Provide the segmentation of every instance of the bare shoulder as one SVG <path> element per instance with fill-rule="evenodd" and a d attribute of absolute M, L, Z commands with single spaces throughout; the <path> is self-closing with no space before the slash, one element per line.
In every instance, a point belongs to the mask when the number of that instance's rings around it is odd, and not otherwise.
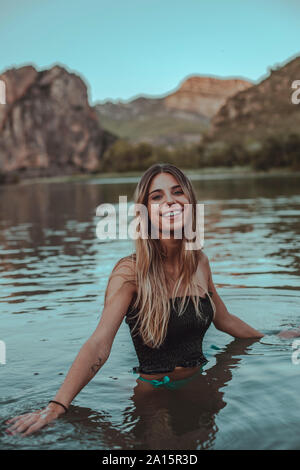
<path fill-rule="evenodd" d="M 123 257 L 117 261 L 111 273 L 110 277 L 116 276 L 117 275 L 122 276 L 127 280 L 131 280 L 135 279 L 136 269 L 136 261 L 135 254 L 133 254 Z"/>
<path fill-rule="evenodd" d="M 109 277 L 108 282 L 105 293 L 105 303 L 114 295 L 118 292 L 123 291 L 126 295 L 126 292 L 132 296 L 136 291 L 135 258 L 133 255 L 129 255 L 118 260 L 115 264 Z"/>
<path fill-rule="evenodd" d="M 202 274 L 206 281 L 208 286 L 210 285 L 212 279 L 212 275 L 210 266 L 209 259 L 205 252 L 202 249 L 201 251 L 201 255 L 199 264 L 199 268 Z"/>
<path fill-rule="evenodd" d="M 204 251 L 202 249 L 201 252 L 200 263 L 204 265 L 209 263 L 208 257 Z"/>
<path fill-rule="evenodd" d="M 205 274 L 208 274 L 210 269 L 208 256 L 206 254 L 202 249 L 201 251 L 200 264 L 201 268 Z"/>
<path fill-rule="evenodd" d="M 134 259 L 131 255 L 120 259 L 116 262 L 108 279 L 104 297 L 104 306 L 99 323 L 92 336 L 93 340 L 98 346 L 105 347 L 105 351 L 109 353 L 114 340 L 114 338 L 121 324 L 131 302 L 135 291 L 134 267 L 133 263 Z"/>

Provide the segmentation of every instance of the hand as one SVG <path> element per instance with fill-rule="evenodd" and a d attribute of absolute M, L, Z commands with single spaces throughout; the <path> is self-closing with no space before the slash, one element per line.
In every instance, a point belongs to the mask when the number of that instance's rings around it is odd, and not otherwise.
<path fill-rule="evenodd" d="M 277 335 L 281 338 L 287 339 L 291 338 L 298 337 L 300 336 L 300 328 L 296 329 L 290 330 L 284 330 Z"/>
<path fill-rule="evenodd" d="M 33 412 L 17 416 L 6 421 L 5 425 L 12 423 L 10 427 L 6 429 L 6 432 L 11 435 L 14 435 L 18 433 L 22 433 L 21 436 L 27 436 L 38 430 L 57 418 L 61 415 L 65 413 L 64 409 L 59 405 L 50 402 L 46 408 Z"/>

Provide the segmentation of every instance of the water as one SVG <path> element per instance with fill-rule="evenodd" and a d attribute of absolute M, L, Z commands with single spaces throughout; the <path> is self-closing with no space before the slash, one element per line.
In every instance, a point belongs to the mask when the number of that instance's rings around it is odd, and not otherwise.
<path fill-rule="evenodd" d="M 80 348 L 95 329 L 101 315 L 107 279 L 116 261 L 134 250 L 131 240 L 99 241 L 95 234 L 97 222 L 96 207 L 103 202 L 117 203 L 119 195 L 127 195 L 131 201 L 135 185 L 133 180 L 110 181 L 105 184 L 95 178 L 84 182 L 60 183 L 38 183 L 0 187 L 0 339 L 6 343 L 6 365 L 0 364 L 1 384 L 0 448 L 5 449 L 300 449 L 298 428 L 300 416 L 299 382 L 300 366 L 292 363 L 292 340 L 281 340 L 274 332 L 300 325 L 299 238 L 300 193 L 299 176 L 246 178 L 206 178 L 193 181 L 200 202 L 205 202 L 205 252 L 209 257 L 217 290 L 229 311 L 259 330 L 271 332 L 261 340 L 237 340 L 211 326 L 204 340 L 204 353 L 209 361 L 205 367 L 205 373 L 187 387 L 177 391 L 157 391 L 145 400 L 135 395 L 136 377 L 132 373 L 132 367 L 138 364 L 127 325 L 123 322 L 116 336 L 109 359 L 95 377 L 74 399 L 69 413 L 38 432 L 26 438 L 6 435 L 4 421 L 10 417 L 43 407 L 54 397 Z"/>

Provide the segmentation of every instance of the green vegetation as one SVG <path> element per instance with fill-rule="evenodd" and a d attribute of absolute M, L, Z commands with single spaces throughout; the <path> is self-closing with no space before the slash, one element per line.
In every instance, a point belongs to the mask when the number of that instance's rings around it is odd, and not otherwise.
<path fill-rule="evenodd" d="M 226 173 L 235 173 L 264 172 L 281 173 L 285 168 L 287 172 L 294 171 L 300 171 L 300 135 L 292 133 L 283 138 L 271 136 L 266 138 L 263 142 L 258 140 L 249 140 L 244 143 L 211 142 L 210 143 L 177 147 L 172 149 L 154 146 L 148 143 L 133 144 L 125 140 L 120 139 L 107 149 L 98 167 L 93 173 L 93 177 L 116 177 L 121 175 L 128 176 L 138 176 L 154 163 L 169 162 L 185 170 L 187 174 Z M 77 174 L 47 177 L 38 177 L 26 179 L 27 183 L 42 181 L 71 181 L 82 180 L 91 178 L 91 173 L 82 173 Z M 0 173 L 0 184 L 19 182 L 19 175 L 5 175 Z"/>
<path fill-rule="evenodd" d="M 290 167 L 296 170 L 300 170 L 300 135 L 292 133 L 283 138 L 280 138 L 272 136 L 269 137 L 262 143 L 260 148 L 258 147 L 250 152 L 251 162 L 255 169 L 262 169 Z"/>
<path fill-rule="evenodd" d="M 113 144 L 105 153 L 97 171 L 102 172 L 112 172 L 141 171 L 145 170 L 150 166 L 159 162 L 169 162 L 185 168 L 196 168 L 201 166 L 202 157 L 198 147 L 194 145 L 178 147 L 174 149 L 167 149 L 162 146 L 153 146 L 148 143 L 133 144 L 125 140 L 120 139 Z"/>
<path fill-rule="evenodd" d="M 143 116 L 143 118 L 122 119 L 118 120 L 113 119 L 104 115 L 100 115 L 99 120 L 102 127 L 123 139 L 127 139 L 133 141 L 141 140 L 141 136 L 146 139 L 155 140 L 158 138 L 170 138 L 188 134 L 199 135 L 207 128 L 208 124 L 202 121 L 203 119 L 194 120 L 181 119 L 177 117 L 169 115 L 154 116 Z"/>
<path fill-rule="evenodd" d="M 96 172 L 118 172 L 143 171 L 153 164 L 159 162 L 170 162 L 182 168 L 192 168 L 221 167 L 249 166 L 255 170 L 266 170 L 274 168 L 288 168 L 300 170 L 300 135 L 292 133 L 283 138 L 271 136 L 262 141 L 249 141 L 242 143 L 215 142 L 203 144 L 192 144 L 170 149 L 160 146 L 153 146 L 148 143 L 133 144 L 123 139 L 116 141 L 105 153 Z"/>

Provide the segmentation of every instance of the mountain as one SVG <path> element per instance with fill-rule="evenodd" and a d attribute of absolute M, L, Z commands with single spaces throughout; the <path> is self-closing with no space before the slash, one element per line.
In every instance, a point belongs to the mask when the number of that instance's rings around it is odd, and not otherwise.
<path fill-rule="evenodd" d="M 288 135 L 292 134 L 296 134 L 300 135 L 300 106 L 292 103 L 292 93 L 296 91 L 292 87 L 293 81 L 300 78 L 300 57 L 297 57 L 283 65 L 279 65 L 275 68 L 271 69 L 269 74 L 264 80 L 248 89 L 241 91 L 229 99 L 219 110 L 213 118 L 211 122 L 211 127 L 206 142 L 227 142 L 238 143 L 246 146 L 257 145 L 265 140 L 269 137 L 279 140 Z"/>
<path fill-rule="evenodd" d="M 192 76 L 184 81 L 178 90 L 170 94 L 164 98 L 165 106 L 170 109 L 181 110 L 202 115 L 209 119 L 211 119 L 226 101 L 230 97 L 243 90 L 247 89 L 253 85 L 248 81 L 237 79 L 223 79 L 208 77 Z"/>
<path fill-rule="evenodd" d="M 192 76 L 183 81 L 177 90 L 160 98 L 152 98 L 141 96 L 126 102 L 121 100 L 114 102 L 108 100 L 102 103 L 97 103 L 95 107 L 102 125 L 115 134 L 132 142 L 148 142 L 154 145 L 164 145 L 172 147 L 178 144 L 200 142 L 201 134 L 208 129 L 211 119 L 229 97 L 252 86 L 249 81 L 236 79 L 225 79 L 202 76 Z"/>
<path fill-rule="evenodd" d="M 104 152 L 117 138 L 102 128 L 95 110 L 88 104 L 87 88 L 82 79 L 74 73 L 70 73 L 61 66 L 55 66 L 48 70 L 38 71 L 32 66 L 9 69 L 0 75 L 0 80 L 4 81 L 6 88 L 6 104 L 0 104 L 0 173 L 4 174 L 21 173 L 28 176 L 68 174 L 84 171 L 89 172 L 97 170 Z"/>

